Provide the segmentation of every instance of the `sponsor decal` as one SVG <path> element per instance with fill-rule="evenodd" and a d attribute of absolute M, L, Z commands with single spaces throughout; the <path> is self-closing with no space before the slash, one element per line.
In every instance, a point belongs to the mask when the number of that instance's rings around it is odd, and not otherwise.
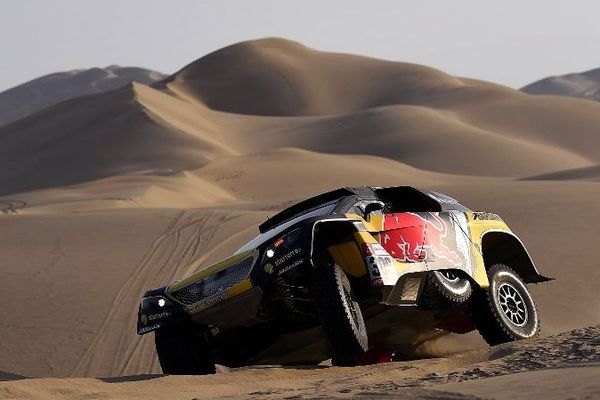
<path fill-rule="evenodd" d="M 278 275 L 282 275 L 282 274 L 286 273 L 295 268 L 303 263 L 304 263 L 304 259 L 300 259 L 281 269 L 278 273 Z"/>
<path fill-rule="evenodd" d="M 462 266 L 463 261 L 459 255 L 446 244 L 449 240 L 447 223 L 438 213 L 430 212 L 427 218 L 415 213 L 405 213 L 385 215 L 384 227 L 385 231 L 380 235 L 381 245 L 395 258 L 407 262 L 423 262 L 443 259 L 453 266 Z"/>
<path fill-rule="evenodd" d="M 161 312 L 163 313 L 152 314 L 148 315 L 147 318 L 148 321 L 153 321 L 159 319 L 165 318 L 170 316 L 172 314 L 169 312 Z"/>
<path fill-rule="evenodd" d="M 139 329 L 138 330 L 138 334 L 143 334 L 157 329 L 160 328 L 160 324 L 155 324 L 149 326 L 143 327 Z"/>
<path fill-rule="evenodd" d="M 140 318 L 140 321 L 145 325 L 147 325 L 148 321 L 148 319 L 147 315 L 143 314 L 142 314 Z"/>
<path fill-rule="evenodd" d="M 299 254 L 300 254 L 301 250 L 300 248 L 296 248 L 285 254 L 284 255 L 273 262 L 274 266 L 277 267 Z"/>
<path fill-rule="evenodd" d="M 497 214 L 486 212 L 474 212 L 473 215 L 473 219 L 476 220 L 501 220 L 501 219 Z"/>
<path fill-rule="evenodd" d="M 270 263 L 266 263 L 263 268 L 266 273 L 271 274 L 273 273 L 273 268 L 274 268 L 272 264 Z"/>

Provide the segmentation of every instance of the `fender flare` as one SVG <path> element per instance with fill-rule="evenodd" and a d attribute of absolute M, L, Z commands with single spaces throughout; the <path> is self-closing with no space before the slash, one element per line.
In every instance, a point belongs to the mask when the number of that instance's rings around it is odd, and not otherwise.
<path fill-rule="evenodd" d="M 335 255 L 324 251 L 331 245 L 339 244 L 345 242 L 340 238 L 345 238 L 362 230 L 356 225 L 362 222 L 353 219 L 343 218 L 327 218 L 316 221 L 312 224 L 310 240 L 310 263 L 314 269 L 323 264 L 322 258 L 327 257 L 335 259 Z M 339 262 L 335 260 L 345 271 L 351 275 L 356 275 L 345 266 L 343 262 Z M 352 240 L 356 245 L 360 257 L 360 261 L 364 266 L 364 261 L 354 237 Z M 346 243 L 351 242 L 348 239 Z"/>
<path fill-rule="evenodd" d="M 529 253 L 520 238 L 510 231 L 498 229 L 492 229 L 484 232 L 481 237 L 481 251 L 486 269 L 497 263 L 505 263 L 515 270 L 524 281 L 526 283 L 539 283 L 553 280 L 553 278 L 546 277 L 539 273 Z"/>

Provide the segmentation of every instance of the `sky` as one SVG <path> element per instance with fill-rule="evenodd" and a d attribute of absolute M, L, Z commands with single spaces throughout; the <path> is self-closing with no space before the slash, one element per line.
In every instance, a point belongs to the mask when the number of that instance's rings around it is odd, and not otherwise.
<path fill-rule="evenodd" d="M 492 81 L 516 88 L 547 76 L 583 71 L 600 67 L 600 2 L 595 0 L 584 1 L 520 0 L 488 1 L 484 0 L 354 1 L 217 0 L 213 1 L 171 0 L 107 0 L 99 1 L 65 0 L 0 0 L 0 91 L 52 72 L 111 65 L 137 66 L 172 73 L 208 53 L 230 44 L 256 38 L 276 36 L 296 40 L 316 49 L 358 54 L 391 60 L 425 64 L 455 75 Z"/>

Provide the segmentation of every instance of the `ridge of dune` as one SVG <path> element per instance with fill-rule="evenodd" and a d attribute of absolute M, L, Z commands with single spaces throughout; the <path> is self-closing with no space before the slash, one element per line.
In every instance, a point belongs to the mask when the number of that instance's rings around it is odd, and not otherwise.
<path fill-rule="evenodd" d="M 223 156 L 254 154 L 282 147 L 293 147 L 325 153 L 362 154 L 385 157 L 425 170 L 444 173 L 518 178 L 595 165 L 600 161 L 600 149 L 596 127 L 600 124 L 600 104 L 576 99 L 529 95 L 491 83 L 454 77 L 429 67 L 314 50 L 295 42 L 273 38 L 240 43 L 213 52 L 151 87 L 137 83 L 109 92 L 68 100 L 0 129 L 0 195 L 75 184 L 120 175 L 143 174 L 168 174 L 197 168 Z"/>
<path fill-rule="evenodd" d="M 236 150 L 228 143 L 222 140 L 220 133 L 222 127 L 214 121 L 206 117 L 206 115 L 200 112 L 187 102 L 152 88 L 148 86 L 133 82 L 132 87 L 136 101 L 142 106 L 148 115 L 154 119 L 160 124 L 194 136 L 222 151 L 223 154 L 237 154 Z"/>
<path fill-rule="evenodd" d="M 592 100 L 600 101 L 600 68 L 596 68 L 588 71 L 577 73 L 572 73 L 564 75 L 547 77 L 524 86 L 520 90 L 526 93 L 536 95 L 554 95 L 575 97 Z"/>
<path fill-rule="evenodd" d="M 155 86 L 195 104 L 199 104 L 216 111 L 257 116 L 303 116 L 346 115 L 383 106 L 398 105 L 420 106 L 455 113 L 464 122 L 473 127 L 540 144 L 547 143 L 575 153 L 588 160 L 597 162 L 600 158 L 600 148 L 591 145 L 596 139 L 595 127 L 600 117 L 600 105 L 575 99 L 528 96 L 516 90 L 487 82 L 451 76 L 441 71 L 425 66 L 315 50 L 289 40 L 269 38 L 235 44 L 216 51 L 192 63 Z"/>
<path fill-rule="evenodd" d="M 104 68 L 81 69 L 50 74 L 37 78 L 4 91 L 0 92 L 0 126 L 11 123 L 55 104 L 77 97 L 113 90 L 133 82 L 138 82 L 144 84 L 150 84 L 165 78 L 166 75 L 159 72 L 137 67 L 122 67 L 115 64 Z"/>
<path fill-rule="evenodd" d="M 523 180 L 577 180 L 596 181 L 600 181 L 600 165 L 594 165 L 592 166 L 579 168 L 559 171 L 552 172 L 550 173 L 523 178 Z"/>
<path fill-rule="evenodd" d="M 414 64 L 386 61 L 348 54 L 323 52 L 309 48 L 297 42 L 278 38 L 269 38 L 238 43 L 213 52 L 190 64 L 158 84 L 175 92 L 204 103 L 211 109 L 233 113 L 270 116 L 287 116 L 341 114 L 363 109 L 392 104 L 402 104 L 417 97 L 421 98 L 442 89 L 451 89 L 463 86 L 462 81 L 439 70 Z"/>
<path fill-rule="evenodd" d="M 119 175 L 142 173 L 164 174 L 197 167 L 219 155 L 232 153 L 227 147 L 206 136 L 192 135 L 157 119 L 136 99 L 144 84 L 134 84 L 110 92 L 73 99 L 48 108 L 32 116 L 0 129 L 0 195 L 56 186 L 61 186 Z"/>

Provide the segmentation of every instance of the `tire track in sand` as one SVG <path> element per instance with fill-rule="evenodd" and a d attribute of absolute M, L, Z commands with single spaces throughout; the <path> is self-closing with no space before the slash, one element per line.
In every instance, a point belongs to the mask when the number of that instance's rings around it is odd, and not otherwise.
<path fill-rule="evenodd" d="M 163 232 L 153 243 L 113 298 L 111 306 L 96 335 L 73 370 L 71 376 L 113 376 L 126 373 L 130 374 L 158 372 L 152 335 L 137 336 L 135 329 L 138 301 L 144 291 L 169 281 L 175 276 L 180 277 L 189 266 L 210 244 L 220 226 L 238 217 L 238 215 L 228 215 L 209 210 L 203 211 L 181 212 L 175 215 Z"/>
<path fill-rule="evenodd" d="M 131 317 L 131 311 L 135 316 L 137 303 L 132 303 L 133 298 L 141 296 L 141 292 L 153 285 L 152 278 L 158 275 L 176 251 L 179 244 L 182 230 L 193 224 L 202 222 L 207 216 L 203 214 L 199 219 L 197 213 L 189 214 L 185 212 L 179 212 L 171 220 L 163 232 L 153 243 L 116 294 L 108 311 L 96 335 L 73 370 L 72 375 L 77 376 L 102 375 L 106 376 L 114 374 L 113 368 L 114 360 L 120 358 L 117 350 L 119 342 L 127 339 L 135 328 L 131 327 L 134 322 L 125 320 Z M 106 354 L 106 350 L 110 350 L 110 354 Z"/>
<path fill-rule="evenodd" d="M 166 269 L 173 271 L 173 275 L 182 276 L 188 275 L 188 268 L 196 260 L 200 259 L 200 253 L 205 253 L 209 249 L 219 248 L 226 240 L 221 240 L 216 244 L 211 243 L 218 230 L 225 224 L 238 218 L 240 215 L 217 214 L 212 216 L 210 220 L 203 224 L 194 226 L 191 234 L 185 245 L 181 247 L 181 251 L 176 254 L 174 260 L 179 267 L 175 269 Z M 130 375 L 140 372 L 137 371 L 160 372 L 155 354 L 153 335 L 144 335 L 143 337 L 139 337 L 126 348 L 121 349 L 123 356 L 116 371 L 120 375 Z M 175 278 L 171 277 L 166 279 L 166 281 L 171 281 Z M 163 276 L 161 283 L 166 282 Z M 205 261 L 205 256 L 201 258 Z"/>

